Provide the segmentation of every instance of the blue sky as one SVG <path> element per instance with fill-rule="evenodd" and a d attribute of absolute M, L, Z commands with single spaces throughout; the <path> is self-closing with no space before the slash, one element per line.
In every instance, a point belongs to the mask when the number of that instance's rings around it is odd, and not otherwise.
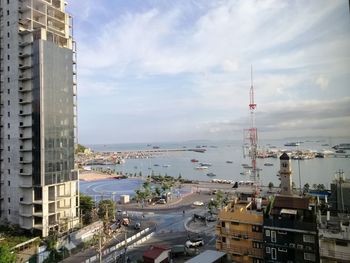
<path fill-rule="evenodd" d="M 136 0 L 132 1 L 116 0 L 88 0 L 84 1 L 68 1 L 67 10 L 74 16 L 74 35 L 78 45 L 78 113 L 79 141 L 86 144 L 105 143 L 176 141 L 198 139 L 242 139 L 242 129 L 249 126 L 249 108 L 250 68 L 252 63 L 254 70 L 254 83 L 257 105 L 256 122 L 261 138 L 280 138 L 294 136 L 346 136 L 350 134 L 350 26 L 349 4 L 347 0 L 288 1 L 270 0 L 262 1 L 252 0 L 230 1 L 180 0 L 176 1 Z"/>

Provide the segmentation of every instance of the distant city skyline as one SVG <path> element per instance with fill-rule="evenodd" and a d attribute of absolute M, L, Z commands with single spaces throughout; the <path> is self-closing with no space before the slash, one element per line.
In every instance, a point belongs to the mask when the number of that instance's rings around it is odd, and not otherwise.
<path fill-rule="evenodd" d="M 256 122 L 261 138 L 280 138 L 296 136 L 348 136 L 350 129 L 350 28 L 349 1 L 189 1 L 185 0 L 173 1 L 138 0 L 129 1 L 69 1 L 68 10 L 74 15 L 74 35 L 78 45 L 78 110 L 79 140 L 82 144 L 178 141 L 200 139 L 242 139 L 242 130 L 250 125 L 249 110 L 250 66 L 254 67 L 254 83 L 257 107 Z"/>

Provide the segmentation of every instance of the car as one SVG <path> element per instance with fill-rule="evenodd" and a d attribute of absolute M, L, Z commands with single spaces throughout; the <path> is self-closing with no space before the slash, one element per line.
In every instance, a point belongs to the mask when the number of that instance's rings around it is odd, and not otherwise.
<path fill-rule="evenodd" d="M 135 223 L 134 228 L 136 230 L 140 230 L 141 228 L 141 224 L 142 223 L 139 222 Z"/>
<path fill-rule="evenodd" d="M 186 241 L 185 246 L 188 248 L 194 248 L 199 247 L 204 245 L 204 241 L 203 238 L 193 238 L 195 239 L 190 239 Z"/>
<path fill-rule="evenodd" d="M 159 199 L 157 202 L 157 204 L 166 204 L 166 200 L 164 199 Z"/>
<path fill-rule="evenodd" d="M 194 203 L 193 201 L 193 205 L 198 206 L 202 206 L 205 204 L 203 202 L 199 201 L 195 201 Z"/>

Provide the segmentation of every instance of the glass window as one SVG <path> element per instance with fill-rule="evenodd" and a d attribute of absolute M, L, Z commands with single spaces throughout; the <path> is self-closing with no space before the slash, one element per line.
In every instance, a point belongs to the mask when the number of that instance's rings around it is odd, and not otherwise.
<path fill-rule="evenodd" d="M 273 260 L 276 260 L 277 258 L 277 253 L 276 248 L 272 248 L 271 251 L 271 256 Z"/>
<path fill-rule="evenodd" d="M 268 230 L 265 230 L 265 234 L 266 236 L 270 236 L 270 230 L 266 229 Z"/>
<path fill-rule="evenodd" d="M 276 231 L 271 231 L 271 242 L 274 242 L 275 244 L 276 240 Z"/>

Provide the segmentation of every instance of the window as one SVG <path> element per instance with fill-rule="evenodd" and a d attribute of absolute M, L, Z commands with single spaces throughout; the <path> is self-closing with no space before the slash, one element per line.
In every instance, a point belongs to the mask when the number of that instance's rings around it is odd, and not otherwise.
<path fill-rule="evenodd" d="M 8 134 L 7 138 L 8 136 L 8 140 L 10 140 L 10 134 Z"/>
<path fill-rule="evenodd" d="M 291 248 L 295 248 L 295 244 L 293 243 L 289 243 L 289 247 Z"/>
<path fill-rule="evenodd" d="M 266 229 L 268 230 L 265 230 L 265 235 L 269 237 L 270 235 L 270 230 Z"/>
<path fill-rule="evenodd" d="M 8 214 L 10 215 L 11 214 L 11 210 L 9 208 L 8 210 Z"/>
<path fill-rule="evenodd" d="M 7 55 L 7 59 L 10 60 L 10 55 Z"/>
<path fill-rule="evenodd" d="M 7 69 L 7 71 L 10 71 L 10 66 L 8 66 Z"/>
<path fill-rule="evenodd" d="M 272 242 L 276 243 L 276 231 L 271 231 L 271 242 Z"/>
<path fill-rule="evenodd" d="M 310 235 L 303 235 L 303 242 L 308 243 L 315 243 L 315 239 L 314 236 Z"/>
<path fill-rule="evenodd" d="M 252 232 L 262 232 L 262 227 L 260 226 L 253 225 L 252 228 Z"/>
<path fill-rule="evenodd" d="M 7 0 L 7 4 L 9 4 L 9 0 Z"/>
<path fill-rule="evenodd" d="M 10 44 L 7 44 L 7 48 L 10 49 Z"/>
<path fill-rule="evenodd" d="M 7 93 L 10 94 L 10 89 L 7 89 Z"/>
<path fill-rule="evenodd" d="M 10 123 L 7 124 L 8 128 L 10 128 Z"/>
<path fill-rule="evenodd" d="M 9 118 L 10 116 L 10 112 L 9 111 L 7 115 L 8 115 Z"/>
<path fill-rule="evenodd" d="M 285 248 L 278 248 L 278 251 L 281 252 L 285 252 L 285 254 L 288 250 Z"/>
<path fill-rule="evenodd" d="M 273 260 L 276 260 L 277 258 L 277 253 L 276 248 L 272 248 L 271 251 L 271 256 Z"/>
<path fill-rule="evenodd" d="M 8 163 L 12 162 L 11 161 L 10 157 L 9 159 L 8 157 Z"/>
<path fill-rule="evenodd" d="M 10 203 L 10 197 L 8 197 L 8 203 Z"/>
<path fill-rule="evenodd" d="M 304 253 L 304 260 L 315 262 L 315 254 L 311 253 Z"/>
<path fill-rule="evenodd" d="M 8 76 L 7 80 L 9 84 L 10 82 L 10 78 Z"/>
<path fill-rule="evenodd" d="M 8 31 L 7 36 L 9 39 L 10 37 L 10 33 Z"/>
<path fill-rule="evenodd" d="M 8 146 L 8 151 L 10 151 L 10 146 Z"/>
<path fill-rule="evenodd" d="M 9 15 L 9 10 L 7 10 L 7 15 Z"/>
<path fill-rule="evenodd" d="M 8 106 L 10 106 L 10 100 L 8 100 Z"/>
<path fill-rule="evenodd" d="M 221 225 L 223 227 L 225 227 L 225 222 L 222 222 Z"/>
<path fill-rule="evenodd" d="M 253 248 L 263 248 L 263 244 L 260 242 L 253 242 Z"/>
<path fill-rule="evenodd" d="M 285 231 L 278 231 L 278 234 L 287 235 L 287 232 Z"/>
<path fill-rule="evenodd" d="M 287 167 L 287 163 L 283 163 L 282 166 L 282 167 L 286 168 Z"/>
<path fill-rule="evenodd" d="M 10 26 L 10 22 L 8 20 L 7 22 L 7 26 Z"/>
<path fill-rule="evenodd" d="M 8 181 L 8 186 L 10 186 L 10 181 Z"/>
<path fill-rule="evenodd" d="M 270 247 L 266 247 L 265 250 L 266 254 L 270 254 Z"/>
<path fill-rule="evenodd" d="M 226 243 L 226 237 L 222 237 L 222 242 L 225 243 Z"/>
<path fill-rule="evenodd" d="M 303 249 L 303 245 L 299 244 L 297 244 L 297 249 Z"/>

